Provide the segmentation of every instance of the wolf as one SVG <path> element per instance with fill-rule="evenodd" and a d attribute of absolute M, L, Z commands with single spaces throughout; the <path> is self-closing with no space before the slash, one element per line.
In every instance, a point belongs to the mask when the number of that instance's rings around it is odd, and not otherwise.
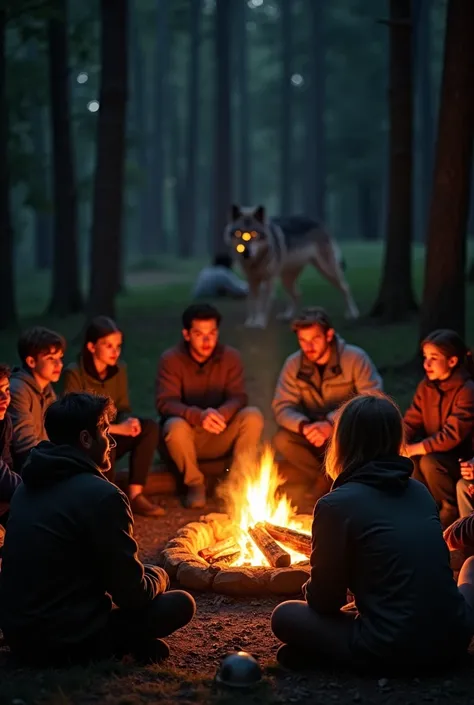
<path fill-rule="evenodd" d="M 346 318 L 355 319 L 359 317 L 359 312 L 343 272 L 344 265 L 339 247 L 323 225 L 316 220 L 303 216 L 267 218 L 264 206 L 249 208 L 232 205 L 229 222 L 224 230 L 224 242 L 238 261 L 249 283 L 248 309 L 245 326 L 255 328 L 266 328 L 273 299 L 276 281 L 279 276 L 289 298 L 287 309 L 277 317 L 282 320 L 291 320 L 298 305 L 300 296 L 297 286 L 297 280 L 304 267 L 310 263 L 343 295 L 346 307 Z"/>

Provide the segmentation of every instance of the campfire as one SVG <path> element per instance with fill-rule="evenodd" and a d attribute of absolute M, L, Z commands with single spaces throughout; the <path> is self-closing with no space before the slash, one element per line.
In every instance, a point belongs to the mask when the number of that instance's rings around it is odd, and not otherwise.
<path fill-rule="evenodd" d="M 200 555 L 211 564 L 215 563 L 233 566 L 261 566 L 286 567 L 296 563 L 307 562 L 311 549 L 311 537 L 309 531 L 305 531 L 304 524 L 297 516 L 297 508 L 293 506 L 285 494 L 278 495 L 278 489 L 284 482 L 278 474 L 271 448 L 267 446 L 264 450 L 260 462 L 242 457 L 229 480 L 222 488 L 220 494 L 226 505 L 227 514 L 234 525 L 233 535 L 214 545 L 201 550 Z"/>
<path fill-rule="evenodd" d="M 297 594 L 309 576 L 309 558 L 311 551 L 311 515 L 297 515 L 297 509 L 281 490 L 282 480 L 278 473 L 271 448 L 266 447 L 258 461 L 253 457 L 241 457 L 227 480 L 218 490 L 228 512 L 220 514 L 213 513 L 201 517 L 199 522 L 192 522 L 178 530 L 177 536 L 169 541 L 161 555 L 161 562 L 172 579 L 191 589 L 205 589 L 232 595 L 256 595 L 268 591 L 284 595 Z"/>

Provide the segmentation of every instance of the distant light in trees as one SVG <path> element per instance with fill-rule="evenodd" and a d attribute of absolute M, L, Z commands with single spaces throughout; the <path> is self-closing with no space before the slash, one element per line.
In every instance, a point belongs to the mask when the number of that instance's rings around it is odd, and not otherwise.
<path fill-rule="evenodd" d="M 80 72 L 77 77 L 77 79 L 76 79 L 79 84 L 85 84 L 88 80 L 88 74 L 85 72 Z"/>
<path fill-rule="evenodd" d="M 95 100 L 92 100 L 88 102 L 87 107 L 88 110 L 93 113 L 98 111 L 100 106 L 99 101 Z"/>
<path fill-rule="evenodd" d="M 303 86 L 304 81 L 303 76 L 300 74 L 296 73 L 291 76 L 291 82 L 294 86 L 299 87 Z"/>
<path fill-rule="evenodd" d="M 253 9 L 259 7 L 263 5 L 263 0 L 248 0 L 248 4 L 249 8 Z"/>

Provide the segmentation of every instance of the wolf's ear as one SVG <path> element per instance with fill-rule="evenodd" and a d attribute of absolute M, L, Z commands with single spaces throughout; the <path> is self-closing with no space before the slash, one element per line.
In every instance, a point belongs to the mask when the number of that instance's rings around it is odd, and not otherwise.
<path fill-rule="evenodd" d="M 265 219 L 265 209 L 263 206 L 259 205 L 254 211 L 253 216 L 255 220 L 261 223 L 264 223 Z"/>
<path fill-rule="evenodd" d="M 239 206 L 234 204 L 231 206 L 230 213 L 230 218 L 232 222 L 238 219 L 241 215 L 241 211 Z"/>

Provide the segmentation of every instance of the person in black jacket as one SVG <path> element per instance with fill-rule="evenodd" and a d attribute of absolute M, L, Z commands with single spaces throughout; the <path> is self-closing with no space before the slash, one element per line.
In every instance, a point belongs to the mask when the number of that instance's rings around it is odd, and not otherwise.
<path fill-rule="evenodd" d="M 288 665 L 299 665 L 304 660 L 316 663 L 324 657 L 336 662 L 359 668 L 407 669 L 440 666 L 458 660 L 467 650 L 474 628 L 474 608 L 468 592 L 461 593 L 455 584 L 435 502 L 424 485 L 410 477 L 413 467 L 411 460 L 400 455 L 403 445 L 403 422 L 398 407 L 380 393 L 355 397 L 343 405 L 337 418 L 327 458 L 327 472 L 334 481 L 331 491 L 320 499 L 315 506 L 312 534 L 311 574 L 304 590 L 306 601 L 288 601 L 277 607 L 272 616 L 272 631 L 287 646 L 280 649 L 277 659 Z M 354 595 L 355 605 L 352 611 L 347 609 L 347 589 Z"/>
<path fill-rule="evenodd" d="M 110 452 L 113 442 L 108 430 L 115 410 L 109 397 L 84 393 L 71 393 L 51 405 L 46 413 L 45 424 L 49 441 L 43 441 L 31 451 L 23 468 L 23 481 L 13 497 L 5 540 L 2 571 L 0 575 L 0 627 L 13 654 L 22 663 L 47 666 L 129 653 L 141 660 L 160 660 L 169 654 L 168 646 L 160 639 L 187 624 L 195 613 L 195 604 L 191 595 L 181 591 L 167 591 L 169 580 L 164 569 L 140 563 L 137 544 L 133 536 L 133 518 L 128 497 L 102 475 L 110 468 Z"/>
<path fill-rule="evenodd" d="M 10 369 L 7 365 L 0 363 L 0 533 L 0 546 L 2 545 L 4 530 L 2 529 L 3 519 L 8 511 L 9 505 L 13 494 L 21 481 L 20 476 L 12 470 L 11 442 L 12 436 L 12 424 L 7 412 L 10 401 Z"/>

